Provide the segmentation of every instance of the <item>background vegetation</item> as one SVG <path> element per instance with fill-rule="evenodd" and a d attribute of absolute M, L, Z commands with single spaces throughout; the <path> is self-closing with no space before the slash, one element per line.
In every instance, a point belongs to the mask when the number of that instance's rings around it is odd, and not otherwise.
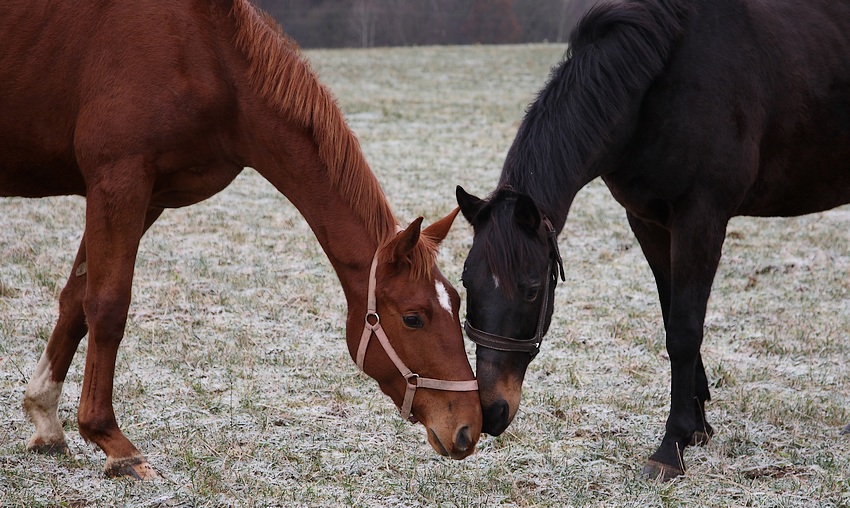
<path fill-rule="evenodd" d="M 21 413 L 22 396 L 56 318 L 58 294 L 66 278 L 83 228 L 84 201 L 78 198 L 0 200 L 0 486 L 1 506 L 377 506 L 522 506 L 750 506 L 773 507 L 850 506 L 850 439 L 837 433 L 850 419 L 850 339 L 850 208 L 793 219 L 733 219 L 710 305 L 703 351 L 713 396 L 708 415 L 718 434 L 707 447 L 687 450 L 688 475 L 669 484 L 642 480 L 641 466 L 660 440 L 668 408 L 669 365 L 652 277 L 619 207 L 599 181 L 580 192 L 560 241 L 568 279 L 557 288 L 556 315 L 542 352 L 529 368 L 519 415 L 503 437 L 483 437 L 476 454 L 459 463 L 435 456 L 421 427 L 400 421 L 392 404 L 350 359 L 343 341 L 345 309 L 340 286 L 312 233 L 294 208 L 253 171 L 248 170 L 225 191 L 200 205 L 166 212 L 142 242 L 129 321 L 117 368 L 115 402 L 119 423 L 162 475 L 153 483 L 103 479 L 104 454 L 83 442 L 77 433 L 76 412 L 84 365 L 85 345 L 73 362 L 60 408 L 73 456 L 59 459 L 25 453 L 31 426 Z M 429 223 L 453 209 L 455 184 L 482 196 L 494 188 L 503 158 L 525 108 L 565 49 L 563 45 L 515 45 L 307 51 L 316 69 L 336 95 L 401 221 L 423 214 Z M 457 287 L 472 231 L 459 219 L 438 259 L 443 271 Z"/>
<path fill-rule="evenodd" d="M 359 47 L 448 44 L 503 44 L 523 42 L 566 42 L 570 30 L 585 10 L 598 0 L 258 0 L 258 4 L 275 17 L 285 30 L 304 47 Z"/>

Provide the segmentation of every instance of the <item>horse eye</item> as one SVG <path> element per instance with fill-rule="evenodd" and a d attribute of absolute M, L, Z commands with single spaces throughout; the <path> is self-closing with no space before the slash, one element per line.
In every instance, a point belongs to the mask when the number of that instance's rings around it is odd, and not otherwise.
<path fill-rule="evenodd" d="M 419 316 L 414 314 L 415 315 L 407 315 L 403 316 L 403 321 L 406 326 L 413 329 L 418 329 L 424 326 L 423 322 Z"/>
<path fill-rule="evenodd" d="M 528 288 L 525 292 L 524 297 L 525 301 L 530 302 L 536 300 L 539 292 L 539 288 L 535 287 L 531 288 Z"/>

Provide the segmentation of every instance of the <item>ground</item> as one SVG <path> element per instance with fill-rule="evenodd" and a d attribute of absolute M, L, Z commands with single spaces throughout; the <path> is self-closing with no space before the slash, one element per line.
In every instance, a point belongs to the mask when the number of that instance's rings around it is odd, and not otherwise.
<path fill-rule="evenodd" d="M 28 454 L 24 446 L 32 430 L 21 409 L 23 394 L 56 318 L 58 294 L 68 274 L 83 225 L 83 199 L 0 199 L 0 480 L 0 506 L 560 506 L 850 506 L 850 438 L 838 433 L 850 420 L 850 208 L 794 219 L 733 219 L 709 307 L 703 352 L 714 399 L 707 410 L 718 434 L 707 447 L 687 450 L 688 475 L 662 485 L 640 479 L 642 464 L 659 442 L 669 403 L 669 367 L 653 280 L 622 211 L 599 181 L 579 193 L 560 241 L 568 281 L 558 285 L 555 318 L 541 353 L 529 368 L 519 415 L 502 437 L 483 437 L 476 454 L 460 463 L 438 457 L 427 444 L 423 428 L 401 421 L 391 403 L 349 358 L 343 339 L 345 305 L 338 282 L 313 235 L 297 211 L 255 172 L 248 170 L 222 193 L 196 206 L 166 212 L 145 238 L 140 251 L 130 316 L 117 367 L 115 405 L 120 425 L 162 475 L 158 480 L 143 483 L 103 478 L 104 454 L 84 443 L 77 432 L 76 413 L 86 347 L 82 346 L 70 370 L 60 408 L 73 456 L 59 459 Z M 452 210 L 456 183 L 481 196 L 492 190 L 523 111 L 563 53 L 561 44 L 308 51 L 313 66 L 336 95 L 400 221 L 424 215 L 428 224 Z M 471 229 L 459 218 L 440 255 L 440 267 L 457 289 L 463 260 L 471 242 Z"/>

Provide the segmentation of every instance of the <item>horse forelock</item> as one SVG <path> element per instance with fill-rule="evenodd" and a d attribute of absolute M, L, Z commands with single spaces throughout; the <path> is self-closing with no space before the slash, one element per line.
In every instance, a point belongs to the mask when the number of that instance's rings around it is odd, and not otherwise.
<path fill-rule="evenodd" d="M 253 88 L 271 108 L 312 133 L 318 146 L 320 160 L 325 164 L 331 182 L 350 206 L 363 220 L 380 246 L 395 234 L 395 219 L 379 183 L 370 169 L 362 153 L 358 140 L 347 124 L 334 96 L 318 79 L 307 60 L 302 56 L 296 43 L 286 36 L 272 17 L 256 8 L 247 0 L 233 0 L 232 14 L 237 28 L 235 44 L 247 59 L 249 66 L 248 80 Z"/>
<path fill-rule="evenodd" d="M 500 282 L 499 287 L 508 297 L 512 297 L 519 281 L 519 276 L 523 267 L 527 267 L 541 256 L 539 249 L 528 235 L 520 229 L 513 217 L 513 205 L 516 199 L 516 193 L 512 189 L 498 188 L 489 199 L 479 215 L 486 224 L 476 223 L 477 228 L 483 228 L 483 234 L 477 238 L 482 242 L 481 246 L 487 263 L 492 273 Z"/>
<path fill-rule="evenodd" d="M 430 280 L 436 261 L 439 246 L 438 243 L 424 235 L 420 235 L 419 240 L 412 250 L 402 259 L 395 259 L 392 249 L 386 248 L 392 239 L 386 242 L 380 250 L 379 258 L 379 262 L 384 263 L 398 263 L 404 265 L 410 272 L 411 279 L 415 281 Z"/>

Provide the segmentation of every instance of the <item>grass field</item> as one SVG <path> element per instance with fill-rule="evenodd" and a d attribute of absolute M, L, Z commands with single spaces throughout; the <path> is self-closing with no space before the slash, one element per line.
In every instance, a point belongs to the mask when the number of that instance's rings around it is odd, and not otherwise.
<path fill-rule="evenodd" d="M 84 200 L 77 198 L 0 201 L 0 506 L 458 506 L 850 506 L 850 438 L 838 432 L 850 419 L 850 210 L 846 208 L 795 219 L 733 219 L 708 312 L 703 353 L 713 393 L 708 415 L 718 434 L 707 447 L 687 450 L 688 475 L 665 485 L 640 479 L 643 462 L 659 443 L 668 407 L 669 367 L 653 279 L 620 209 L 599 181 L 579 193 L 560 241 L 568 280 L 558 286 L 555 318 L 541 353 L 529 368 L 520 412 L 504 436 L 482 438 L 477 453 L 461 463 L 438 457 L 426 442 L 423 427 L 402 423 L 391 403 L 349 358 L 343 339 L 346 310 L 340 286 L 312 233 L 294 208 L 256 173 L 248 169 L 224 192 L 197 206 L 166 212 L 145 238 L 140 252 L 127 331 L 118 359 L 114 402 L 120 425 L 162 475 L 154 482 L 104 479 L 104 455 L 78 437 L 76 419 L 86 345 L 82 345 L 71 368 L 60 408 L 73 456 L 59 459 L 28 454 L 24 446 L 32 430 L 21 409 L 24 391 L 57 316 L 57 299 L 74 256 L 83 226 Z M 503 158 L 525 108 L 565 49 L 560 45 L 308 51 L 313 67 L 336 94 L 401 222 L 425 215 L 427 224 L 454 208 L 454 185 L 483 196 L 495 186 Z M 438 258 L 443 272 L 457 286 L 472 230 L 460 218 Z"/>

